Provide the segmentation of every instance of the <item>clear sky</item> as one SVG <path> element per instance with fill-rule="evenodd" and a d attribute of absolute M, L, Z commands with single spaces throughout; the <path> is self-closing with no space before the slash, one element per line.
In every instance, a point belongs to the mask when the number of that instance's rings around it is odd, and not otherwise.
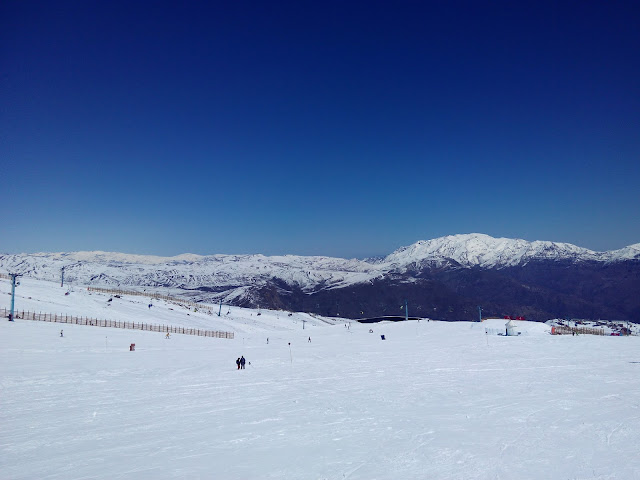
<path fill-rule="evenodd" d="M 161 255 L 240 253 L 323 255 L 353 257 L 387 254 L 401 246 L 447 234 L 481 232 L 492 236 L 568 242 L 596 250 L 609 250 L 640 242 L 640 6 L 639 2 L 318 1 L 249 2 L 25 1 L 4 0 L 0 5 L 0 174 L 4 202 L 0 253 L 99 250 Z"/>

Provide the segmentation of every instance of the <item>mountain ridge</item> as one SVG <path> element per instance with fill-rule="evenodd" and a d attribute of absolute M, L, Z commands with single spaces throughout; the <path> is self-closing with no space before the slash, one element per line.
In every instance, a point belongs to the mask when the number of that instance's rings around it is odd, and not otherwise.
<path fill-rule="evenodd" d="M 287 309 L 300 309 L 326 315 L 378 315 L 384 313 L 398 314 L 389 305 L 403 302 L 403 297 L 410 297 L 422 315 L 451 319 L 469 319 L 477 304 L 492 305 L 493 313 L 498 314 L 515 310 L 540 316 L 585 315 L 612 315 L 633 317 L 640 306 L 626 298 L 640 284 L 640 243 L 609 252 L 597 252 L 567 243 L 501 238 L 476 233 L 454 235 L 418 242 L 398 249 L 383 258 L 372 261 L 321 256 L 278 255 L 205 255 L 187 254 L 165 257 L 97 251 L 0 255 L 0 268 L 44 280 L 59 280 L 64 266 L 66 281 L 76 284 L 113 287 L 165 289 L 193 300 Z M 570 285 L 555 282 L 555 278 L 565 278 Z"/>
<path fill-rule="evenodd" d="M 479 233 L 449 235 L 429 240 L 420 240 L 410 245 L 401 247 L 386 256 L 371 257 L 377 262 L 391 261 L 407 251 L 417 252 L 424 251 L 421 255 L 429 254 L 447 257 L 446 252 L 457 255 L 462 251 L 477 253 L 478 250 L 504 252 L 517 256 L 518 250 L 524 250 L 530 257 L 532 252 L 539 254 L 545 250 L 552 250 L 556 254 L 565 254 L 569 252 L 576 255 L 599 261 L 613 261 L 620 259 L 640 258 L 640 242 L 619 249 L 606 251 L 595 251 L 569 243 L 537 240 L 531 241 L 501 237 L 494 237 Z M 275 255 L 269 256 L 257 253 L 253 254 L 216 254 L 206 255 L 187 253 L 171 256 L 164 256 L 103 251 L 43 252 L 1 255 L 59 257 L 69 258 L 78 261 L 89 261 L 104 260 L 151 264 L 193 262 L 209 259 L 248 259 L 285 259 L 289 258 L 332 259 L 370 263 L 365 259 L 334 257 L 319 255 Z M 479 264 L 472 260 L 468 261 L 469 266 Z"/>

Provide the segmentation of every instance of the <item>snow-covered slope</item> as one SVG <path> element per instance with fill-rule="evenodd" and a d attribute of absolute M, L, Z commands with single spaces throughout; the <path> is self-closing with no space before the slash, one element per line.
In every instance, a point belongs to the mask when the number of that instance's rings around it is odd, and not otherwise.
<path fill-rule="evenodd" d="M 504 319 L 480 323 L 424 321 L 373 324 L 313 322 L 313 318 L 263 311 L 258 320 L 256 311 L 233 309 L 229 320 L 158 303 L 149 310 L 143 297 L 122 297 L 107 304 L 107 297 L 76 288 L 67 296 L 58 283 L 24 279 L 16 290 L 18 308 L 29 305 L 42 311 L 91 314 L 132 322 L 157 316 L 157 322 L 237 332 L 233 339 L 220 339 L 142 331 L 21 320 L 0 322 L 0 457 L 1 479 L 98 480 L 231 479 L 260 480 L 264 479 L 415 480 L 432 479 L 515 480 L 548 479 L 636 480 L 640 467 L 640 417 L 637 413 L 640 390 L 640 337 L 550 336 L 548 325 L 517 321 L 520 337 L 499 336 L 504 330 Z M 0 307 L 9 306 L 9 282 L 0 279 Z M 234 362 L 242 354 L 248 361 L 246 369 L 238 370 Z"/>
<path fill-rule="evenodd" d="M 530 242 L 518 239 L 494 238 L 480 233 L 449 236 L 427 241 L 420 241 L 410 246 L 401 248 L 381 260 L 372 261 L 314 256 L 215 255 L 207 256 L 185 254 L 174 257 L 163 257 L 102 252 L 45 253 L 10 255 L 0 255 L 0 270 L 21 273 L 29 277 L 48 280 L 58 280 L 64 266 L 66 282 L 84 284 L 129 287 L 162 288 L 179 291 L 207 288 L 209 298 L 230 302 L 243 298 L 250 290 L 275 280 L 308 293 L 324 289 L 339 288 L 354 284 L 367 282 L 391 273 L 400 273 L 430 266 L 458 268 L 482 267 L 490 270 L 526 264 L 534 260 L 609 262 L 640 259 L 640 244 L 609 252 L 596 252 L 569 244 L 544 241 Z"/>
<path fill-rule="evenodd" d="M 24 312 L 46 313 L 90 318 L 101 320 L 123 321 L 234 332 L 239 335 L 260 334 L 275 337 L 277 332 L 301 329 L 303 324 L 308 328 L 343 323 L 343 319 L 333 319 L 305 313 L 249 309 L 224 305 L 208 305 L 204 304 L 197 308 L 177 302 L 138 296 L 123 295 L 115 297 L 106 293 L 92 292 L 80 286 L 71 288 L 69 293 L 56 282 L 23 278 L 15 291 L 15 308 L 17 316 Z M 10 309 L 10 281 L 0 278 L 0 308 Z"/>

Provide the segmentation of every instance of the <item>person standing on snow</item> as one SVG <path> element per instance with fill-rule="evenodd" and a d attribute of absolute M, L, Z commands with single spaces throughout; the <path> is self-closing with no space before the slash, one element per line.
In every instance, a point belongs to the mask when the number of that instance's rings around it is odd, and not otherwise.
<path fill-rule="evenodd" d="M 245 356 L 241 356 L 240 361 L 240 367 L 241 369 L 245 369 L 245 365 L 246 361 L 244 357 Z"/>
<path fill-rule="evenodd" d="M 237 369 L 240 369 L 240 362 L 241 362 L 240 358 L 237 358 L 236 362 L 237 366 Z"/>

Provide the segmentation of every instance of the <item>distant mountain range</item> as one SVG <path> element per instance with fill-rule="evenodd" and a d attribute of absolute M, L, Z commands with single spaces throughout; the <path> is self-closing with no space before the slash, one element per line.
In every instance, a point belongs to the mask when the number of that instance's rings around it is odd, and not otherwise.
<path fill-rule="evenodd" d="M 384 258 L 362 260 L 312 256 L 215 255 L 207 256 L 185 254 L 174 257 L 161 257 L 101 252 L 10 254 L 0 255 L 0 270 L 40 279 L 59 281 L 63 266 L 67 284 L 158 290 L 204 302 L 311 312 L 326 315 L 359 318 L 387 315 L 405 315 L 401 307 L 408 301 L 410 315 L 448 320 L 472 320 L 478 317 L 477 305 L 482 306 L 484 316 L 515 315 L 534 320 L 545 320 L 558 317 L 619 319 L 640 322 L 640 243 L 610 252 L 597 252 L 564 243 L 494 238 L 480 233 L 448 236 L 416 243 L 399 249 Z"/>

